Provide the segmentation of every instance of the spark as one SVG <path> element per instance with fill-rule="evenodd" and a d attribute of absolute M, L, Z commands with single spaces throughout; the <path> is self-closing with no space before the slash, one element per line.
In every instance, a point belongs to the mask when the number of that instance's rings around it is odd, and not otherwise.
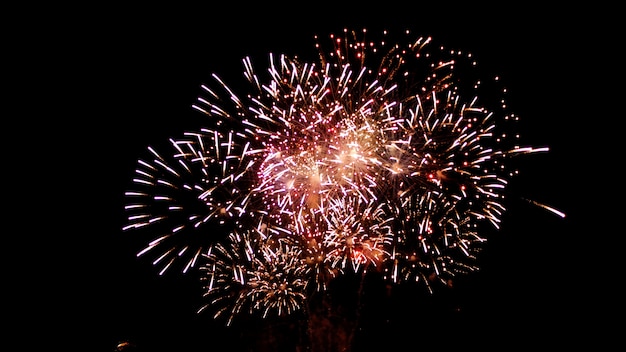
<path fill-rule="evenodd" d="M 563 218 L 567 215 L 565 213 L 555 208 L 539 202 L 532 200 L 524 198 L 524 199 L 530 203 L 540 207 L 549 211 L 557 215 L 562 218 Z"/>

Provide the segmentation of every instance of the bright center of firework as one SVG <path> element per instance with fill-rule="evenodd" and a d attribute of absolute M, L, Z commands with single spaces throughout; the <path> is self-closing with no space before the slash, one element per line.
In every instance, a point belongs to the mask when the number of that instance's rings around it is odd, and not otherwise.
<path fill-rule="evenodd" d="M 376 153 L 380 147 L 375 136 L 376 131 L 367 123 L 358 124 L 355 118 L 337 112 L 324 118 L 310 119 L 300 119 L 298 124 L 290 124 L 291 127 L 297 126 L 298 130 L 282 131 L 290 137 L 268 143 L 266 149 L 268 153 L 259 169 L 260 189 L 264 190 L 266 207 L 275 209 L 279 208 L 281 213 L 293 215 L 304 207 L 313 212 L 323 203 L 322 199 L 328 199 L 340 195 L 360 193 L 366 188 L 375 186 L 375 175 L 373 166 L 380 163 Z M 303 120 L 310 123 L 302 124 Z"/>

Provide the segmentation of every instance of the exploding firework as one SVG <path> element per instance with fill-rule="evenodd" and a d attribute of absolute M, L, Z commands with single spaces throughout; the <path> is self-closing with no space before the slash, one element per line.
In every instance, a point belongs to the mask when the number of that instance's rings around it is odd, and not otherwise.
<path fill-rule="evenodd" d="M 184 272 L 197 266 L 201 270 L 209 305 L 218 307 L 216 315 L 228 315 L 228 321 L 242 311 L 282 315 L 301 310 L 309 293 L 323 291 L 338 275 L 376 270 L 393 284 L 409 281 L 421 282 L 430 289 L 436 281 L 445 285 L 460 274 L 477 270 L 476 257 L 486 239 L 481 230 L 483 222 L 498 228 L 505 206 L 508 181 L 518 173 L 509 160 L 517 155 L 548 151 L 548 149 L 523 146 L 515 129 L 517 116 L 509 112 L 503 98 L 506 92 L 497 78 L 482 80 L 472 54 L 433 45 L 431 38 L 412 38 L 407 31 L 404 42 L 378 41 L 366 41 L 367 32 L 344 31 L 343 36 L 331 35 L 328 42 L 314 38 L 320 56 L 312 60 L 270 54 L 262 75 L 257 73 L 250 57 L 242 60 L 248 89 L 239 93 L 214 74 L 193 108 L 204 115 L 206 127 L 170 141 L 170 154 L 161 154 L 149 147 L 149 159 L 139 161 L 132 191 L 127 192 L 128 229 L 145 229 L 157 235 L 139 255 L 151 253 L 164 271 L 180 260 Z"/>
<path fill-rule="evenodd" d="M 237 132 L 202 129 L 200 132 L 186 133 L 184 138 L 176 140 L 170 139 L 170 154 L 161 154 L 149 147 L 149 158 L 138 160 L 134 181 L 135 189 L 125 193 L 130 202 L 126 205 L 129 223 L 124 229 L 137 229 L 145 227 L 162 235 L 150 242 L 139 254 L 154 253 L 154 264 L 162 266 L 162 272 L 169 268 L 176 260 L 184 262 L 183 272 L 195 266 L 200 256 L 214 244 L 227 237 L 232 230 L 246 226 L 246 210 L 253 178 L 246 175 L 252 172 L 255 161 L 255 151 L 249 149 L 249 145 Z"/>
<path fill-rule="evenodd" d="M 200 268 L 206 273 L 201 277 L 205 282 L 205 295 L 210 303 L 202 307 L 200 311 L 216 306 L 216 316 L 228 315 L 227 324 L 231 324 L 233 318 L 243 311 L 251 313 L 261 311 L 263 317 L 273 314 L 280 316 L 301 309 L 304 305 L 306 295 L 305 268 L 300 247 L 291 245 L 288 241 L 268 239 L 256 230 L 241 234 L 234 232 L 222 243 L 215 244 L 205 255 L 206 263 Z"/>

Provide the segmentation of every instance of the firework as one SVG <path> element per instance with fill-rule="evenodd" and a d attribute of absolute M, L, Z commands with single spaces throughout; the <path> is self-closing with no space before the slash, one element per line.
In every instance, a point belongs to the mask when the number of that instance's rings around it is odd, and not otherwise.
<path fill-rule="evenodd" d="M 508 181 L 518 173 L 509 160 L 517 155 L 544 152 L 549 149 L 523 146 L 514 128 L 518 117 L 508 111 L 503 98 L 506 92 L 497 78 L 483 80 L 471 54 L 434 45 L 430 38 L 412 38 L 409 32 L 400 42 L 366 40 L 367 32 L 344 31 L 343 36 L 331 35 L 328 42 L 314 38 L 320 57 L 310 60 L 270 54 L 262 75 L 257 73 L 250 57 L 243 60 L 247 90 L 235 91 L 215 74 L 193 107 L 203 115 L 207 127 L 170 141 L 170 154 L 160 154 L 150 147 L 151 160 L 139 160 L 133 191 L 127 191 L 129 222 L 125 229 L 148 229 L 157 235 L 140 254 L 152 253 L 163 272 L 177 261 L 183 262 L 183 271 L 200 267 L 209 304 L 217 307 L 217 315 L 227 314 L 229 323 L 240 311 L 285 314 L 304 308 L 307 293 L 323 291 L 338 275 L 376 270 L 393 284 L 409 281 L 423 282 L 430 290 L 434 282 L 448 284 L 457 275 L 477 270 L 475 259 L 487 237 L 482 234 L 482 223 L 498 228 L 505 206 Z"/>
<path fill-rule="evenodd" d="M 213 307 L 217 308 L 215 316 L 228 316 L 227 325 L 231 324 L 233 318 L 243 310 L 252 313 L 260 311 L 263 317 L 273 314 L 280 316 L 302 309 L 305 301 L 305 265 L 302 258 L 302 249 L 297 246 L 290 245 L 288 241 L 266 239 L 258 230 L 241 234 L 234 232 L 222 243 L 218 243 L 205 254 L 206 263 L 200 268 L 206 273 L 201 277 L 205 282 L 205 295 L 210 303 L 201 307 L 200 311 Z"/>
<path fill-rule="evenodd" d="M 224 132 L 203 129 L 199 132 L 187 133 L 179 140 L 170 139 L 170 154 L 161 154 L 149 147 L 150 159 L 139 159 L 134 180 L 135 189 L 125 193 L 130 202 L 126 205 L 129 223 L 124 229 L 136 229 L 147 228 L 162 235 L 150 242 L 138 255 L 149 252 L 154 255 L 154 264 L 162 267 L 162 273 L 178 260 L 184 264 L 183 271 L 195 266 L 202 253 L 206 252 L 212 245 L 227 237 L 229 232 L 244 226 L 248 199 L 252 178 L 246 175 L 251 172 L 255 161 L 255 151 L 249 149 L 249 145 L 238 133 L 231 131 Z"/>

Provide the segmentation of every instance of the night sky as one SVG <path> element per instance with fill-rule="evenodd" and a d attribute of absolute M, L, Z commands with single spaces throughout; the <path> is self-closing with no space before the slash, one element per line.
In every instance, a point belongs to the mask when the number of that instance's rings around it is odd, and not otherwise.
<path fill-rule="evenodd" d="M 582 344 L 603 343 L 600 307 L 590 298 L 597 282 L 603 282 L 601 269 L 591 270 L 591 256 L 600 251 L 601 243 L 589 239 L 581 189 L 585 187 L 580 165 L 590 154 L 587 143 L 581 143 L 586 128 L 577 122 L 596 111 L 590 102 L 593 76 L 588 69 L 596 46 L 587 22 L 579 20 L 585 9 L 575 9 L 565 19 L 559 10 L 527 7 L 508 10 L 469 7 L 402 5 L 393 2 L 336 7 L 315 2 L 302 4 L 308 8 L 252 6 L 203 7 L 95 8 L 78 10 L 82 15 L 56 21 L 38 31 L 39 53 L 50 55 L 50 59 L 36 62 L 49 75 L 31 82 L 51 94 L 62 84 L 71 88 L 51 108 L 60 109 L 51 117 L 45 109 L 38 109 L 41 132 L 49 139 L 48 127 L 59 131 L 37 153 L 55 152 L 56 158 L 44 168 L 57 171 L 48 179 L 55 187 L 46 193 L 49 223 L 60 230 L 40 230 L 46 260 L 30 276 L 46 271 L 45 279 L 31 285 L 37 296 L 28 309 L 35 316 L 24 327 L 45 330 L 49 347 L 99 352 L 114 352 L 119 342 L 133 343 L 137 352 L 248 351 L 250 339 L 261 337 L 263 330 L 247 331 L 226 328 L 209 317 L 194 313 L 200 304 L 200 285 L 195 277 L 172 272 L 162 276 L 148 262 L 134 256 L 143 244 L 121 229 L 124 224 L 124 192 L 131 184 L 136 161 L 149 145 L 165 143 L 168 138 L 201 125 L 204 117 L 190 107 L 214 71 L 228 80 L 241 78 L 243 56 L 264 59 L 269 52 L 315 57 L 313 34 L 323 36 L 347 28 L 376 30 L 410 30 L 416 35 L 430 35 L 440 43 L 473 52 L 482 66 L 501 75 L 509 89 L 508 100 L 512 110 L 523 119 L 522 136 L 530 145 L 551 147 L 550 152 L 525 158 L 511 187 L 518 195 L 552 205 L 568 214 L 564 219 L 521 200 L 511 202 L 500 229 L 489 236 L 480 271 L 464 279 L 453 289 L 429 295 L 408 288 L 391 301 L 380 288 L 371 288 L 362 332 L 358 334 L 354 352 L 380 349 L 416 351 L 453 347 L 513 349 L 565 349 Z"/>

